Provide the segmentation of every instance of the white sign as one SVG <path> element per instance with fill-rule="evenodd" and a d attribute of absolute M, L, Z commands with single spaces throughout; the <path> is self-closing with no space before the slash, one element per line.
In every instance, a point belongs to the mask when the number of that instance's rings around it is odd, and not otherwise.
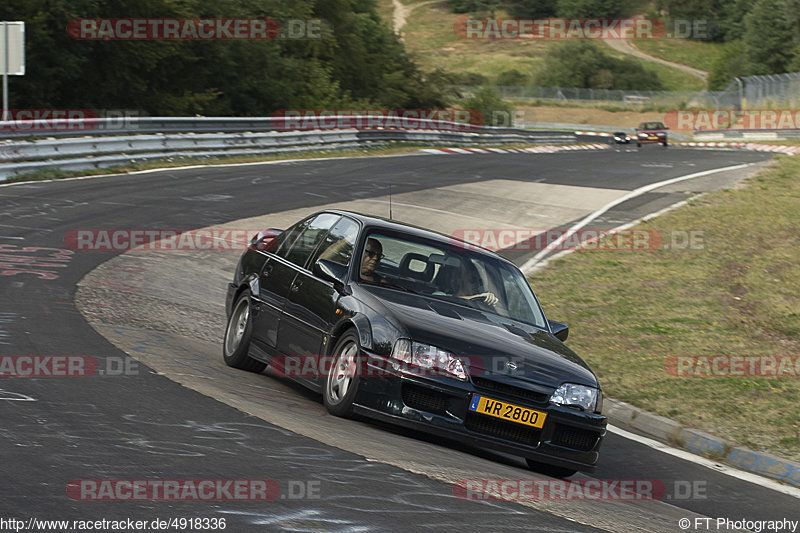
<path fill-rule="evenodd" d="M 24 22 L 0 22 L 0 75 L 5 72 L 9 75 L 25 75 L 24 43 L 24 35 L 25 33 Z M 5 64 L 7 58 L 9 64 Z"/>

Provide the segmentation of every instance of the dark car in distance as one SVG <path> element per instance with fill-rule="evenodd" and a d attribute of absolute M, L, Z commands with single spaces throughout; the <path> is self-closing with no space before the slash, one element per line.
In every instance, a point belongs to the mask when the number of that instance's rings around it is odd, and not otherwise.
<path fill-rule="evenodd" d="M 547 320 L 527 280 L 514 264 L 487 250 L 418 227 L 356 213 L 332 210 L 313 214 L 285 230 L 265 230 L 255 235 L 241 258 L 228 289 L 226 307 L 228 322 L 223 343 L 223 358 L 229 366 L 261 373 L 269 365 L 272 372 L 320 393 L 329 412 L 338 416 L 357 415 L 389 422 L 471 445 L 523 456 L 531 469 L 562 477 L 595 469 L 607 422 L 602 413 L 602 394 L 596 377 L 583 360 L 563 343 L 569 331 L 564 324 Z"/>
<path fill-rule="evenodd" d="M 630 144 L 631 140 L 628 134 L 624 132 L 615 132 L 612 134 L 615 144 Z"/>
<path fill-rule="evenodd" d="M 661 122 L 642 122 L 636 130 L 636 135 L 637 147 L 641 147 L 642 144 L 653 143 L 660 144 L 665 147 L 667 146 L 667 132 L 668 128 Z"/>

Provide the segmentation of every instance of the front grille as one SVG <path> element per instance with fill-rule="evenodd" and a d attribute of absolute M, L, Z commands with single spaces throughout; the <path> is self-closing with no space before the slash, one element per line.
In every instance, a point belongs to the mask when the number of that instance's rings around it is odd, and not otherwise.
<path fill-rule="evenodd" d="M 539 429 L 526 426 L 468 412 L 465 421 L 465 427 L 471 431 L 500 438 L 511 441 L 533 446 L 539 445 L 541 430 Z"/>
<path fill-rule="evenodd" d="M 449 396 L 426 388 L 408 384 L 403 384 L 401 393 L 403 402 L 409 407 L 420 410 L 443 415 L 447 413 L 446 412 Z"/>
<path fill-rule="evenodd" d="M 581 451 L 589 451 L 594 449 L 600 437 L 600 433 L 561 425 L 556 425 L 552 441 L 553 444 Z"/>
<path fill-rule="evenodd" d="M 491 392 L 503 394 L 507 396 L 513 397 L 539 404 L 546 404 L 549 399 L 549 395 L 520 387 L 515 386 L 500 382 L 481 377 L 472 377 L 472 381 L 476 388 Z"/>

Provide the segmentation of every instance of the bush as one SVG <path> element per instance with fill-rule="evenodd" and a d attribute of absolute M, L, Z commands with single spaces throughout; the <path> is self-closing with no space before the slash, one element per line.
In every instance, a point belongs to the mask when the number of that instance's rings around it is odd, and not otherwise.
<path fill-rule="evenodd" d="M 498 77 L 496 81 L 496 85 L 501 86 L 524 86 L 529 85 L 531 81 L 531 77 L 522 73 L 515 69 L 502 72 Z"/>
<path fill-rule="evenodd" d="M 556 14 L 558 17 L 571 18 L 610 18 L 618 16 L 621 11 L 622 4 L 621 0 L 557 0 L 556 9 Z"/>
<path fill-rule="evenodd" d="M 633 59 L 619 59 L 606 55 L 589 41 L 568 41 L 552 47 L 546 56 L 544 66 L 537 80 L 539 85 L 545 86 L 627 90 L 660 90 L 664 87 L 657 75 L 645 69 L 640 63 Z"/>
<path fill-rule="evenodd" d="M 513 125 L 513 107 L 502 99 L 498 91 L 490 87 L 483 87 L 470 97 L 465 99 L 461 102 L 461 106 L 465 109 L 472 111 L 479 111 L 482 116 L 482 125 L 489 126 L 507 126 L 509 127 Z M 471 123 L 476 123 L 471 120 Z"/>
<path fill-rule="evenodd" d="M 510 15 L 515 18 L 543 18 L 555 16 L 556 12 L 556 6 L 557 0 L 508 0 L 507 7 Z"/>

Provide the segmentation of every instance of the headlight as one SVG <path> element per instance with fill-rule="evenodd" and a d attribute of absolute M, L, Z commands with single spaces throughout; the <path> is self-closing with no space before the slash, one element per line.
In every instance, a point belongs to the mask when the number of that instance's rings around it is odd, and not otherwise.
<path fill-rule="evenodd" d="M 641 137 L 646 137 L 649 135 L 646 133 L 638 133 L 638 136 Z"/>
<path fill-rule="evenodd" d="M 602 407 L 602 395 L 599 389 L 571 383 L 562 384 L 551 396 L 550 402 L 558 405 L 571 406 L 577 406 L 581 408 L 585 411 L 599 412 Z"/>
<path fill-rule="evenodd" d="M 405 339 L 399 339 L 395 344 L 392 357 L 398 361 L 415 366 L 424 372 L 441 373 L 466 381 L 467 373 L 463 362 L 452 354 L 439 348 Z M 410 373 L 415 371 L 409 368 Z"/>

